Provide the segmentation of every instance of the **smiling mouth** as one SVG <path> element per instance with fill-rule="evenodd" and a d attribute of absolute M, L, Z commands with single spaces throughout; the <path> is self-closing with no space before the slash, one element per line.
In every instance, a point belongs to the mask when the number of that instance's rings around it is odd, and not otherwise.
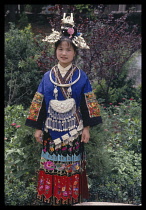
<path fill-rule="evenodd" d="M 60 57 L 63 59 L 67 59 L 67 57 Z"/>

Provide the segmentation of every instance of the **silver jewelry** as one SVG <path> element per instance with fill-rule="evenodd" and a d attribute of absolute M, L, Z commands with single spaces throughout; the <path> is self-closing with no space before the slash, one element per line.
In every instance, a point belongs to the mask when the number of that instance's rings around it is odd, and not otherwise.
<path fill-rule="evenodd" d="M 46 121 L 46 127 L 55 131 L 65 131 L 70 130 L 74 128 L 75 128 L 76 120 L 74 115 L 76 111 L 76 104 L 74 99 L 72 98 L 67 98 L 69 99 L 58 101 L 60 100 L 50 100 L 48 111 L 49 115 Z"/>
<path fill-rule="evenodd" d="M 52 77 L 52 73 L 53 67 L 50 72 L 50 76 L 49 74 L 50 77 L 50 81 L 55 85 L 61 87 L 69 87 L 76 83 L 80 78 L 81 72 L 80 74 L 80 70 L 79 68 L 79 73 L 78 78 L 74 81 L 70 83 L 66 84 L 60 84 L 54 81 L 53 81 Z"/>

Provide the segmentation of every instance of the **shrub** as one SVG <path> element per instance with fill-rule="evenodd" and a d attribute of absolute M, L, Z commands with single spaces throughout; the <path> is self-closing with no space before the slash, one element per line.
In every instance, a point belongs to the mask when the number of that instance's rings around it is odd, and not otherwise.
<path fill-rule="evenodd" d="M 29 183 L 28 187 L 27 185 L 26 187 L 26 183 L 23 181 L 20 182 L 19 179 L 13 178 L 11 181 L 11 182 L 7 180 L 5 182 L 5 205 L 8 206 L 23 206 L 32 205 L 34 201 L 35 203 L 36 190 L 34 184 L 35 183 Z"/>
<path fill-rule="evenodd" d="M 86 145 L 87 155 L 87 168 L 89 177 L 90 191 L 92 200 L 117 202 L 136 203 L 141 203 L 141 108 L 140 104 L 131 98 L 127 100 L 123 97 L 123 103 L 114 106 L 111 102 L 109 108 L 101 107 L 102 111 L 103 124 L 101 125 L 101 129 L 100 131 L 95 128 L 91 129 L 91 135 L 90 144 Z"/>
<path fill-rule="evenodd" d="M 9 31 L 5 33 L 5 106 L 10 105 L 17 104 L 21 104 L 27 108 L 29 106 L 37 87 L 42 76 L 38 70 L 38 67 L 36 63 L 36 59 L 35 55 L 37 55 L 38 49 L 34 42 L 33 35 L 31 31 L 31 26 L 29 25 L 22 30 L 15 28 L 14 24 L 10 23 L 10 29 Z"/>
<path fill-rule="evenodd" d="M 34 186 L 37 182 L 37 171 L 39 167 L 39 163 L 41 152 L 41 148 L 39 144 L 37 144 L 33 136 L 34 129 L 28 127 L 23 124 L 25 124 L 26 116 L 28 112 L 27 110 L 25 111 L 22 105 L 17 105 L 19 106 L 13 105 L 15 106 L 9 106 L 5 108 L 5 139 L 4 137 L 5 143 L 5 186 L 6 198 L 6 203 L 9 204 L 11 199 L 12 199 L 11 205 L 15 204 L 19 205 L 19 204 L 23 205 L 26 204 L 28 198 L 28 203 L 34 200 Z"/>
<path fill-rule="evenodd" d="M 96 80 L 93 84 L 94 91 L 96 95 L 104 104 L 104 106 L 109 106 L 109 103 L 111 103 L 115 105 L 117 105 L 122 102 L 122 98 L 134 98 L 138 103 L 141 97 L 141 85 L 140 85 L 137 87 L 134 86 L 135 82 L 135 79 L 133 78 L 128 78 L 128 67 L 126 67 L 124 66 L 121 74 L 118 79 L 113 80 L 110 87 L 109 88 L 108 92 L 105 91 L 107 87 L 107 85 L 105 79 L 102 79 L 100 82 L 100 86 Z M 102 89 L 101 87 L 102 85 Z M 109 100 L 106 100 L 107 99 Z"/>

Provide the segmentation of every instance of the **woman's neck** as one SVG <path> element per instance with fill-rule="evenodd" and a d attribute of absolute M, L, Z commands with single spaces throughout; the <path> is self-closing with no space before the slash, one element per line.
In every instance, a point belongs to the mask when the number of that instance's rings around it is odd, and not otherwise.
<path fill-rule="evenodd" d="M 64 68 L 65 68 L 71 65 L 73 63 L 65 64 L 59 62 L 59 65 Z"/>
<path fill-rule="evenodd" d="M 64 77 L 68 70 L 71 68 L 72 64 L 72 63 L 65 67 L 66 68 L 62 67 L 62 64 L 61 66 L 59 62 L 58 64 L 58 68 L 62 76 L 63 77 Z"/>
<path fill-rule="evenodd" d="M 69 63 L 71 64 L 64 66 L 66 65 L 62 66 L 59 62 L 58 64 L 58 68 L 61 69 L 70 69 L 72 65 L 72 63 Z"/>

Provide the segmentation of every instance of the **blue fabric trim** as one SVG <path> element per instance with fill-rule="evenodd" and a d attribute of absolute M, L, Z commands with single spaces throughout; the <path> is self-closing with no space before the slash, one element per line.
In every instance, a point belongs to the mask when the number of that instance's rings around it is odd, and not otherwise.
<path fill-rule="evenodd" d="M 75 155 L 75 154 L 71 156 L 68 155 L 66 156 L 61 155 L 57 154 L 59 155 L 52 154 L 54 155 L 50 155 L 48 152 L 44 152 L 42 149 L 41 157 L 42 157 L 48 160 L 55 161 L 68 162 L 72 161 L 72 162 L 76 161 L 80 161 L 81 159 L 81 154 L 77 155 Z"/>

